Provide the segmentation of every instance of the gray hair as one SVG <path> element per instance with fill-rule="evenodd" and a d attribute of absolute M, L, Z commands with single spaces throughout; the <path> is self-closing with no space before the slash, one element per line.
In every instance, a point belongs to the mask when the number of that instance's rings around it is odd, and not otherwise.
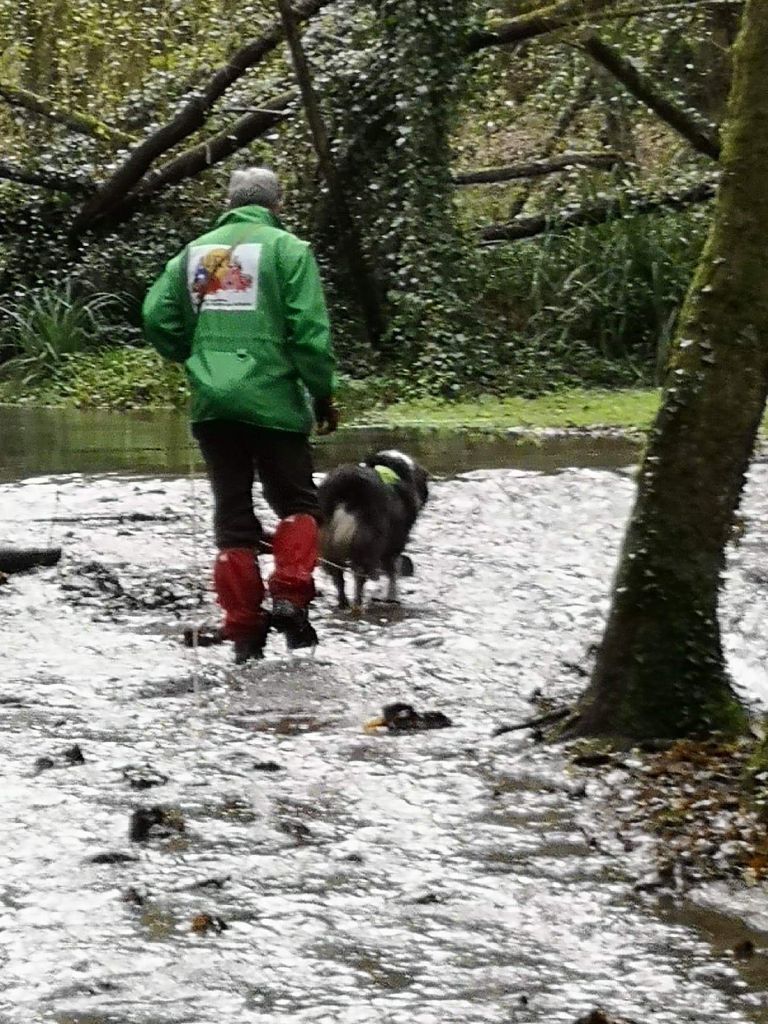
<path fill-rule="evenodd" d="M 228 206 L 232 208 L 248 205 L 257 205 L 272 209 L 278 206 L 282 194 L 282 190 L 276 174 L 268 168 L 256 167 L 250 167 L 233 171 L 231 176 L 228 189 Z"/>

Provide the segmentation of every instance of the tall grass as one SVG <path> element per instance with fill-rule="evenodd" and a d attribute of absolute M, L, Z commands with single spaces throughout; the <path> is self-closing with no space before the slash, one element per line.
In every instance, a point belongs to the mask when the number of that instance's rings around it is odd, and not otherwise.
<path fill-rule="evenodd" d="M 12 302 L 7 300 L 0 305 L 0 342 L 7 357 L 0 367 L 0 376 L 16 379 L 25 386 L 49 378 L 68 356 L 97 348 L 107 340 L 109 329 L 108 313 L 115 319 L 119 315 L 124 301 L 117 295 L 100 293 L 88 296 L 78 295 L 68 281 L 64 286 L 52 286 L 23 293 Z"/>
<path fill-rule="evenodd" d="M 495 307 L 506 328 L 505 355 L 512 383 L 534 391 L 558 382 L 610 385 L 654 383 L 664 363 L 677 315 L 697 262 L 706 233 L 706 214 L 688 214 L 628 217 L 608 224 L 517 243 L 487 252 L 488 284 L 485 301 Z"/>

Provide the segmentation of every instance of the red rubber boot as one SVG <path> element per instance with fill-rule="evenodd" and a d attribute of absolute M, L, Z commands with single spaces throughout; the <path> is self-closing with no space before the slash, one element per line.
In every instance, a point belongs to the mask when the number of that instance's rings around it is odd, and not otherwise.
<path fill-rule="evenodd" d="M 257 560 L 253 548 L 229 548 L 220 551 L 214 567 L 214 584 L 218 601 L 224 612 L 225 618 L 222 633 L 225 638 L 234 641 L 236 664 L 241 664 L 252 658 L 262 658 L 269 627 L 269 618 L 262 606 L 265 592 Z"/>
<path fill-rule="evenodd" d="M 315 646 L 318 641 L 317 635 L 308 618 L 308 606 L 315 595 L 313 573 L 318 557 L 318 527 L 314 518 L 306 514 L 297 514 L 280 521 L 272 539 L 272 546 L 275 566 L 268 585 L 273 602 L 272 625 L 279 631 L 285 633 L 288 648 L 292 650 L 297 648 Z"/>

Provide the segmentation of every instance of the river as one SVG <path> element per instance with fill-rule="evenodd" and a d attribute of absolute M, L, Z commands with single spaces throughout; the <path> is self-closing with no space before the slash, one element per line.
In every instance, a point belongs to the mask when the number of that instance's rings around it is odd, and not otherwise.
<path fill-rule="evenodd" d="M 183 624 L 217 618 L 208 583 L 210 499 L 179 418 L 0 411 L 0 536 L 5 543 L 62 545 L 61 566 L 15 577 L 0 591 L 3 841 L 0 845 L 0 1020 L 9 1024 L 368 1024 L 570 1024 L 595 1006 L 638 1022 L 716 1024 L 768 1022 L 768 973 L 735 964 L 722 937 L 735 929 L 715 913 L 703 920 L 681 905 L 670 914 L 633 889 L 631 874 L 585 842 L 580 780 L 560 749 L 536 745 L 523 733 L 491 738 L 494 724 L 530 716 L 533 691 L 568 700 L 584 682 L 572 671 L 601 632 L 611 577 L 633 489 L 635 446 L 617 438 L 542 439 L 350 432 L 317 450 L 320 467 L 360 456 L 383 437 L 421 459 L 436 477 L 410 548 L 416 567 L 396 611 L 372 602 L 362 619 L 335 611 L 327 581 L 315 609 L 321 643 L 315 654 L 288 655 L 276 640 L 264 662 L 236 670 L 223 647 L 187 652 L 178 641 Z M 765 687 L 767 467 L 758 461 L 746 502 L 746 535 L 731 559 L 723 622 L 731 661 L 749 699 L 761 700 Z M 368 735 L 362 724 L 386 702 L 403 699 L 450 715 L 453 728 L 410 736 Z M 172 808 L 167 834 L 131 843 L 128 823 L 138 806 Z M 755 891 L 752 908 L 758 917 L 765 894 Z M 77 743 L 84 761 L 65 754 Z"/>

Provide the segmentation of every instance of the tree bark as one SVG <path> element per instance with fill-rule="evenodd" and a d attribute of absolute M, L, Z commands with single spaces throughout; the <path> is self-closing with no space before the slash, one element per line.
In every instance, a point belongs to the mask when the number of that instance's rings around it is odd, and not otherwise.
<path fill-rule="evenodd" d="M 458 186 L 499 183 L 514 180 L 543 176 L 565 170 L 575 166 L 586 166 L 607 169 L 614 167 L 621 159 L 617 153 L 601 151 L 602 152 L 565 152 L 548 159 L 538 159 L 504 167 L 492 168 L 461 173 L 454 176 L 453 183 Z"/>
<path fill-rule="evenodd" d="M 723 171 L 712 228 L 683 309 L 661 405 L 640 472 L 637 497 L 624 542 L 608 620 L 589 687 L 581 702 L 576 734 L 642 738 L 708 734 L 717 729 L 731 735 L 744 728 L 745 715 L 731 689 L 718 622 L 718 600 L 725 560 L 725 553 L 768 392 L 768 292 L 765 279 L 765 240 L 768 235 L 768 191 L 764 187 L 768 151 L 768 7 L 764 0 L 748 0 L 734 54 L 734 74 L 721 160 Z"/>
<path fill-rule="evenodd" d="M 23 108 L 40 115 L 51 121 L 63 124 L 73 131 L 87 136 L 104 140 L 118 146 L 126 146 L 136 141 L 134 136 L 110 126 L 90 115 L 80 111 L 64 110 L 45 98 L 27 89 L 4 82 L 0 82 L 0 97 L 12 106 Z"/>
<path fill-rule="evenodd" d="M 648 77 L 644 75 L 621 53 L 594 34 L 590 34 L 583 39 L 583 46 L 592 58 L 624 85 L 626 89 L 692 145 L 696 150 L 716 160 L 720 157 L 720 143 L 716 133 L 693 111 L 686 110 L 669 100 Z"/>
<path fill-rule="evenodd" d="M 580 227 L 600 224 L 616 219 L 666 210 L 678 210 L 712 199 L 716 192 L 715 184 L 703 181 L 680 192 L 651 195 L 625 192 L 620 196 L 590 202 L 562 214 L 553 213 L 518 217 L 509 223 L 486 226 L 481 233 L 482 244 L 489 244 L 535 237 L 546 232 L 560 233 Z"/>
<path fill-rule="evenodd" d="M 376 282 L 363 249 L 360 233 L 353 219 L 334 161 L 328 136 L 313 83 L 311 73 L 298 32 L 294 14 L 288 0 L 277 0 L 296 75 L 301 92 L 306 116 L 321 171 L 327 183 L 335 221 L 341 237 L 342 248 L 348 261 L 350 277 L 355 284 L 359 303 L 364 319 L 369 342 L 375 349 L 379 346 L 385 331 L 385 324 Z"/>
<path fill-rule="evenodd" d="M 49 191 L 57 191 L 81 196 L 94 190 L 94 183 L 86 179 L 73 177 L 46 170 L 32 170 L 20 167 L 7 161 L 0 161 L 0 179 L 8 180 L 45 189 Z"/>
<path fill-rule="evenodd" d="M 257 39 L 252 41 L 237 51 L 226 65 L 218 70 L 203 88 L 179 110 L 173 118 L 133 149 L 125 160 L 80 211 L 72 226 L 72 236 L 78 237 L 123 200 L 128 193 L 141 179 L 156 159 L 203 126 L 213 105 L 231 85 L 279 45 L 284 35 L 281 21 L 276 21 Z M 329 4 L 333 0 L 298 0 L 294 9 L 295 17 L 299 20 L 307 19 Z"/>

